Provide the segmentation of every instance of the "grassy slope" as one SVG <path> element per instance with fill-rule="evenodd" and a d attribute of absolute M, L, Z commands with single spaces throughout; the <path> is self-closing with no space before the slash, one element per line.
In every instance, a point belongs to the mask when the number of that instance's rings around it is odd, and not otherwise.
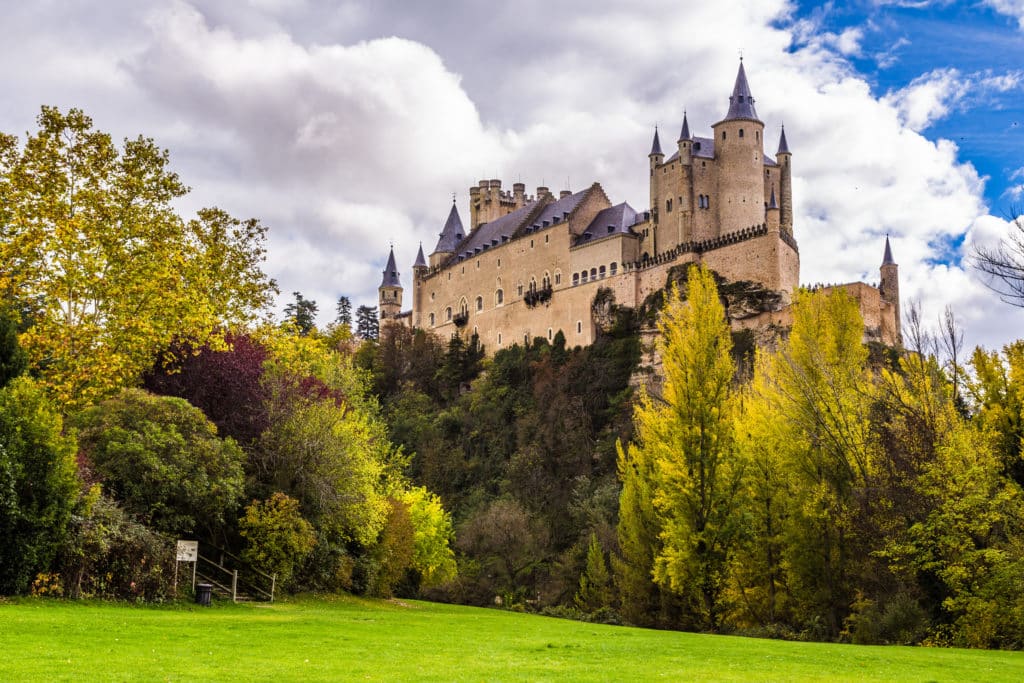
<path fill-rule="evenodd" d="M 1024 653 L 794 643 L 601 626 L 505 612 L 423 603 L 386 603 L 345 598 L 262 605 L 154 608 L 32 600 L 0 603 L 0 681 L 99 680 L 457 680 L 814 680 L 941 681 L 1024 680 Z"/>

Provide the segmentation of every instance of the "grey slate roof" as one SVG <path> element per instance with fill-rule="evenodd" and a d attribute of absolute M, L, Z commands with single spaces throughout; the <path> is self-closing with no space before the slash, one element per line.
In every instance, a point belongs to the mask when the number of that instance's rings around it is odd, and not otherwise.
<path fill-rule="evenodd" d="M 398 270 L 396 264 L 393 249 L 392 247 L 389 253 L 388 261 L 384 270 L 381 285 L 381 287 L 401 287 Z"/>
<path fill-rule="evenodd" d="M 883 259 L 882 265 L 896 265 L 893 258 L 888 235 L 886 237 L 884 254 Z"/>
<path fill-rule="evenodd" d="M 413 265 L 414 268 L 427 267 L 427 264 L 424 255 L 422 247 L 422 243 L 420 243 L 416 259 Z"/>
<path fill-rule="evenodd" d="M 777 202 L 775 191 L 773 186 L 771 193 L 769 203 L 767 209 L 775 209 L 779 208 Z"/>
<path fill-rule="evenodd" d="M 453 203 L 450 213 L 439 237 L 439 240 L 434 250 L 434 253 L 442 252 L 447 253 L 454 252 L 459 242 L 463 240 L 465 236 L 465 231 L 457 210 L 457 206 Z"/>
<path fill-rule="evenodd" d="M 730 103 L 728 112 L 724 120 L 743 119 L 759 120 L 754 105 L 755 101 L 751 94 L 747 80 L 742 60 L 741 60 L 732 95 L 729 99 Z"/>
<path fill-rule="evenodd" d="M 784 126 L 783 124 L 781 132 L 779 144 L 777 154 L 790 154 L 787 141 L 786 139 Z"/>
<path fill-rule="evenodd" d="M 576 208 L 586 195 L 590 187 L 568 196 L 551 202 L 541 207 L 534 202 L 495 220 L 481 225 L 455 247 L 452 259 L 459 260 L 470 258 L 486 250 L 502 244 L 514 238 L 536 230 L 541 230 L 552 225 L 565 221 Z"/>
<path fill-rule="evenodd" d="M 651 151 L 648 156 L 655 155 L 663 155 L 662 149 L 661 149 L 657 127 L 655 127 L 654 136 Z"/>
<path fill-rule="evenodd" d="M 684 116 L 681 130 L 680 134 L 679 141 L 690 140 L 691 138 L 686 112 L 684 110 Z"/>
<path fill-rule="evenodd" d="M 613 235 L 632 234 L 630 227 L 637 223 L 638 214 L 628 203 L 624 202 L 609 208 L 604 209 L 597 214 L 586 230 L 577 237 L 574 243 L 575 246 L 602 239 Z"/>

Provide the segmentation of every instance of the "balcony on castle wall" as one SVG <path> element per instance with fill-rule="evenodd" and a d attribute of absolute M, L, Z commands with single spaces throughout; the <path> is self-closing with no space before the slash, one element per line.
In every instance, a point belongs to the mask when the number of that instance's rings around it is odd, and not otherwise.
<path fill-rule="evenodd" d="M 552 296 L 553 291 L 552 286 L 548 285 L 539 289 L 527 291 L 523 298 L 527 306 L 531 308 L 543 303 L 549 302 Z"/>
<path fill-rule="evenodd" d="M 468 311 L 464 311 L 454 315 L 452 318 L 452 322 L 458 327 L 463 327 L 467 324 L 469 319 L 469 315 Z"/>

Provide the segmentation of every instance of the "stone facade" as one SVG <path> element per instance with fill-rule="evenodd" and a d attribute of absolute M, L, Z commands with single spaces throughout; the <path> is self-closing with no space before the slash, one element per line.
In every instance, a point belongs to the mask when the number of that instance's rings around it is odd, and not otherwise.
<path fill-rule="evenodd" d="M 770 308 L 732 319 L 735 329 L 788 327 L 790 317 L 786 309 L 799 282 L 799 253 L 793 230 L 791 186 L 791 156 L 783 129 L 774 157 L 764 154 L 764 124 L 757 116 L 741 62 L 726 118 L 712 125 L 713 138 L 692 137 L 685 114 L 676 150 L 666 159 L 657 129 L 649 156 L 650 209 L 638 212 L 625 203 L 613 205 L 598 182 L 579 192 L 562 191 L 557 198 L 544 186 L 530 196 L 520 182 L 509 193 L 498 179 L 482 180 L 470 190 L 470 224 L 466 231 L 454 203 L 428 264 L 421 249 L 413 268 L 412 311 L 400 312 L 403 293 L 391 253 L 380 290 L 381 324 L 395 323 L 428 329 L 442 336 L 477 334 L 489 352 L 536 337 L 552 338 L 561 330 L 570 346 L 592 344 L 598 331 L 592 305 L 598 289 L 611 288 L 617 304 L 635 307 L 664 285 L 671 267 L 700 262 L 730 282 L 749 282 L 775 294 Z M 858 300 L 865 323 L 865 337 L 892 345 L 899 344 L 898 272 L 887 241 L 879 288 L 856 282 L 843 286 Z"/>

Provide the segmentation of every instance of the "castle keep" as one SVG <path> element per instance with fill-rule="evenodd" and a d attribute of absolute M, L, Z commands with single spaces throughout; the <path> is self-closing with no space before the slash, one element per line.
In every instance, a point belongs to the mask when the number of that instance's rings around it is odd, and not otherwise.
<path fill-rule="evenodd" d="M 656 128 L 649 156 L 650 209 L 638 211 L 625 202 L 613 204 L 598 182 L 579 192 L 561 191 L 557 197 L 544 186 L 530 196 L 521 182 L 504 191 L 500 180 L 482 180 L 471 189 L 468 230 L 454 203 L 428 261 L 421 246 L 413 270 L 411 310 L 402 312 L 403 290 L 392 250 L 379 291 L 381 324 L 406 324 L 443 335 L 476 333 L 489 352 L 540 336 L 550 339 L 561 330 L 570 346 L 591 344 L 598 332 L 593 303 L 599 288 L 610 288 L 618 304 L 637 307 L 650 294 L 665 286 L 669 268 L 699 262 L 731 282 L 749 282 L 773 293 L 771 308 L 730 314 L 735 329 L 758 329 L 789 324 L 788 306 L 799 281 L 799 252 L 793 229 L 791 155 L 783 128 L 773 157 L 765 154 L 764 124 L 758 117 L 741 60 L 726 116 L 712 125 L 713 137 L 692 136 L 685 113 L 676 145 L 666 156 Z M 843 285 L 859 303 L 866 327 L 865 338 L 891 344 L 899 343 L 898 272 L 887 238 L 879 288 L 858 282 Z"/>

